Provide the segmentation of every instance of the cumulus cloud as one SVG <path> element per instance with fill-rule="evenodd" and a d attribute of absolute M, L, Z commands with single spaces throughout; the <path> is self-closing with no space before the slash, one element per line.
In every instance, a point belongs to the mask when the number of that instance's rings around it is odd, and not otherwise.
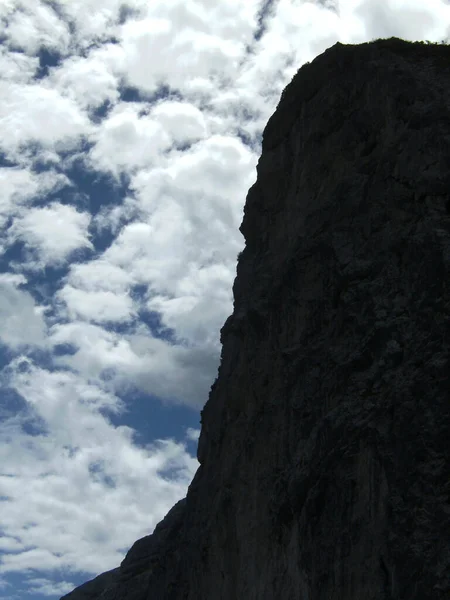
<path fill-rule="evenodd" d="M 69 368 L 92 380 L 100 381 L 107 376 L 108 383 L 119 390 L 131 386 L 174 403 L 183 403 L 199 409 L 205 403 L 209 389 L 212 383 L 220 354 L 217 339 L 213 338 L 211 331 L 200 331 L 199 334 L 209 338 L 201 347 L 180 339 L 178 344 L 169 343 L 163 339 L 155 338 L 145 325 L 137 326 L 132 333 L 122 334 L 106 330 L 97 324 L 75 321 L 70 323 L 54 325 L 48 342 L 54 346 L 68 344 L 73 348 L 73 352 L 56 357 L 56 363 Z"/>
<path fill-rule="evenodd" d="M 86 263 L 77 263 L 72 265 L 69 272 L 68 279 L 71 285 L 85 290 L 90 292 L 107 291 L 118 293 L 123 293 L 127 291 L 133 282 L 132 274 L 129 271 L 119 267 L 101 258 L 90 261 Z"/>
<path fill-rule="evenodd" d="M 358 4 L 355 13 L 355 18 L 359 18 L 364 23 L 365 35 L 370 38 L 378 35 L 381 30 L 384 37 L 395 36 L 411 40 L 426 39 L 433 40 L 445 38 L 450 33 L 449 12 L 449 4 L 436 0 L 430 0 L 426 6 L 419 0 L 408 1 L 404 0 L 392 0 L 388 4 L 376 3 L 370 0 L 364 0 Z"/>
<path fill-rule="evenodd" d="M 175 89 L 184 90 L 187 81 L 186 72 L 193 78 L 206 79 L 220 73 L 220 77 L 232 76 L 245 52 L 245 41 L 252 33 L 256 2 L 240 3 L 233 0 L 228 3 L 211 4 L 202 2 L 183 3 L 179 1 L 169 4 L 158 1 L 154 3 L 147 17 L 137 22 L 129 22 L 124 24 L 120 33 L 121 44 L 124 54 L 123 67 L 128 83 L 150 93 L 154 92 L 160 84 L 166 84 Z"/>
<path fill-rule="evenodd" d="M 29 437 L 22 432 L 26 416 L 10 418 L 0 424 L 0 461 L 3 466 L 0 482 L 3 497 L 2 510 L 3 549 L 9 552 L 1 557 L 0 573 L 33 569 L 49 570 L 78 568 L 93 573 L 102 571 L 121 560 L 123 550 L 148 531 L 164 514 L 168 507 L 178 499 L 195 472 L 198 463 L 187 452 L 183 444 L 170 440 L 157 440 L 145 447 L 136 446 L 132 429 L 122 426 L 114 427 L 104 416 L 102 411 L 116 412 L 124 409 L 120 400 L 104 390 L 69 372 L 50 372 L 38 367 L 28 360 L 20 358 L 10 364 L 8 384 L 25 400 L 28 410 L 27 421 L 40 419 L 47 433 Z M 20 510 L 24 488 L 27 490 L 27 511 Z"/>
<path fill-rule="evenodd" d="M 44 316 L 44 308 L 37 306 L 34 299 L 30 293 L 19 287 L 27 282 L 23 276 L 11 274 L 0 274 L 0 321 L 2 325 L 0 329 L 0 341 L 12 349 L 18 349 L 24 346 L 39 346 L 45 343 L 46 326 Z"/>
<path fill-rule="evenodd" d="M 58 90 L 61 95 L 69 98 L 83 109 L 93 109 L 100 106 L 105 102 L 115 103 L 119 97 L 118 87 L 119 83 L 117 76 L 111 71 L 107 63 L 103 61 L 92 52 L 87 56 L 70 56 L 58 67 L 52 69 L 48 78 L 48 85 Z"/>
<path fill-rule="evenodd" d="M 59 297 L 65 302 L 68 314 L 71 319 L 81 318 L 88 321 L 103 322 L 117 322 L 128 321 L 134 316 L 133 303 L 132 299 L 126 293 L 120 294 L 109 291 L 91 291 L 81 290 L 70 286 L 66 286 L 59 292 Z"/>
<path fill-rule="evenodd" d="M 0 149 L 6 156 L 12 160 L 22 161 L 24 149 L 27 144 L 35 144 L 46 149 L 54 149 L 65 151 L 77 148 L 82 137 L 88 135 L 92 128 L 86 115 L 71 99 L 63 96 L 55 90 L 38 83 L 28 84 L 0 81 L 0 94 L 2 98 L 0 105 L 0 120 L 2 124 L 2 136 L 0 140 Z"/>
<path fill-rule="evenodd" d="M 28 591 L 31 594 L 39 594 L 45 596 L 51 597 L 58 596 L 62 596 L 70 592 L 73 588 L 73 584 L 65 581 L 59 582 L 57 583 L 49 579 L 43 578 L 29 578 L 28 581 L 29 588 Z"/>
<path fill-rule="evenodd" d="M 79 248 L 93 248 L 92 244 L 89 239 L 88 229 L 91 217 L 89 213 L 81 212 L 69 205 L 53 202 L 48 206 L 31 208 L 23 215 L 15 219 L 9 230 L 10 243 L 17 240 L 22 240 L 30 250 L 35 255 L 39 266 L 58 264 L 65 260 L 71 252 Z"/>
<path fill-rule="evenodd" d="M 68 366 L 79 372 L 88 379 L 98 379 L 104 371 L 121 370 L 127 371 L 134 363 L 136 357 L 130 348 L 127 340 L 121 335 L 113 331 L 107 330 L 99 325 L 80 321 L 73 321 L 66 323 L 59 323 L 50 328 L 49 343 L 55 347 L 70 344 L 76 352 L 55 357 L 55 363 L 64 366 Z"/>
<path fill-rule="evenodd" d="M 138 104 L 131 106 L 126 103 L 117 105 L 94 135 L 95 144 L 90 154 L 95 167 L 105 170 L 109 170 L 116 174 L 121 170 L 133 170 L 138 167 L 149 166 L 161 160 L 161 154 L 170 147 L 172 140 L 163 127 L 155 120 L 145 115 L 141 116 L 137 113 L 140 108 Z M 139 152 L 135 151 L 139 147 Z"/>
<path fill-rule="evenodd" d="M 134 355 L 132 372 L 134 384 L 144 391 L 158 395 L 162 399 L 175 403 L 183 402 L 199 409 L 204 405 L 216 371 L 220 354 L 216 344 L 201 346 L 169 345 L 149 336 L 137 333 L 128 336 L 129 349 Z M 118 382 L 130 380 L 128 373 L 118 373 Z"/>
<path fill-rule="evenodd" d="M 44 197 L 50 192 L 54 192 L 68 183 L 67 178 L 63 175 L 50 170 L 37 174 L 25 168 L 15 167 L 0 167 L 0 230 L 6 226 L 11 218 L 23 214 L 23 211 L 35 200 Z M 0 248 L 5 247 L 0 244 Z"/>
<path fill-rule="evenodd" d="M 151 116 L 162 125 L 167 133 L 176 144 L 190 144 L 203 138 L 207 135 L 207 126 L 202 112 L 196 107 L 191 104 L 185 102 L 169 101 L 162 101 L 151 112 Z"/>
<path fill-rule="evenodd" d="M 6 20 L 7 25 L 3 32 L 6 43 L 12 50 L 22 50 L 31 55 L 36 54 L 41 47 L 53 49 L 61 52 L 66 51 L 70 41 L 70 35 L 67 23 L 61 20 L 51 6 L 29 0 L 16 3 L 6 2 L 0 10 L 0 15 Z"/>
<path fill-rule="evenodd" d="M 191 428 L 188 428 L 186 432 L 186 438 L 192 441 L 197 441 L 199 437 L 200 433 L 200 430 Z"/>
<path fill-rule="evenodd" d="M 38 58 L 34 56 L 28 56 L 20 52 L 11 52 L 4 44 L 0 48 L 0 72 L 3 79 L 12 83 L 27 83 L 31 81 L 35 74 L 39 64 Z"/>

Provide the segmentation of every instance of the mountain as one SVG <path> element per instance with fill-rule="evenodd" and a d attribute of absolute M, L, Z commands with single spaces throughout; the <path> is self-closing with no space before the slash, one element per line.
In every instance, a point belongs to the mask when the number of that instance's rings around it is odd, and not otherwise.
<path fill-rule="evenodd" d="M 278 107 L 265 128 L 256 182 L 248 192 L 241 229 L 247 244 L 239 259 L 234 287 L 234 310 L 221 329 L 222 357 L 218 375 L 203 411 L 198 453 L 200 465 L 185 498 L 176 504 L 152 534 L 134 543 L 120 567 L 65 595 L 64 600 L 445 600 L 450 598 L 450 70 L 450 46 L 406 42 L 395 38 L 357 45 L 335 45 L 299 70 L 283 93 Z"/>

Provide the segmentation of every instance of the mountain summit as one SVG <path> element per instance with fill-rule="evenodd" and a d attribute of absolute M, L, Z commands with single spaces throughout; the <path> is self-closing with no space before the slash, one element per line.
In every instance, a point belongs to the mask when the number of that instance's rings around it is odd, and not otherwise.
<path fill-rule="evenodd" d="M 151 535 L 135 542 L 119 568 L 104 574 L 72 591 L 63 600 L 447 600 L 450 596 L 450 108 L 450 46 L 408 42 L 393 38 L 359 45 L 335 45 L 299 70 L 283 93 L 278 107 L 265 128 L 256 182 L 248 192 L 241 229 L 247 244 L 239 259 L 234 287 L 234 311 L 221 330 L 222 356 L 218 375 L 202 413 L 202 427 L 198 450 L 199 468 L 185 498 L 176 504 Z"/>

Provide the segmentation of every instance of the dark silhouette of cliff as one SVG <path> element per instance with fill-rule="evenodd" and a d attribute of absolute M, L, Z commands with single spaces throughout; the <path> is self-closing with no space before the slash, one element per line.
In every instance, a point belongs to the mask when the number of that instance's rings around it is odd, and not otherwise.
<path fill-rule="evenodd" d="M 284 91 L 276 111 L 266 126 L 256 182 L 248 193 L 241 230 L 247 243 L 238 263 L 234 292 L 234 311 L 221 330 L 222 358 L 218 376 L 202 413 L 202 427 L 198 450 L 200 466 L 185 499 L 176 504 L 151 535 L 135 542 L 120 567 L 74 590 L 64 600 L 448 600 L 450 596 L 450 277 L 450 46 L 407 42 L 395 38 L 358 45 L 337 44 L 301 68 Z"/>

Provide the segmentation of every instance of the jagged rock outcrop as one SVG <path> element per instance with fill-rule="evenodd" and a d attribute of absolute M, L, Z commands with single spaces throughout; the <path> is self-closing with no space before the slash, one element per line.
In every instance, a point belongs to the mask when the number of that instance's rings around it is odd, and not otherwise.
<path fill-rule="evenodd" d="M 219 374 L 204 408 L 198 455 L 201 464 L 184 500 L 176 505 L 152 535 L 137 542 L 98 595 L 81 596 L 77 588 L 65 600 L 373 600 L 442 600 L 450 598 L 450 279 L 450 47 L 405 42 L 396 38 L 359 45 L 336 45 L 299 70 L 285 91 L 265 130 L 256 183 L 248 193 L 241 230 L 246 240 L 234 285 L 234 310 L 221 331 L 223 349 Z"/>

